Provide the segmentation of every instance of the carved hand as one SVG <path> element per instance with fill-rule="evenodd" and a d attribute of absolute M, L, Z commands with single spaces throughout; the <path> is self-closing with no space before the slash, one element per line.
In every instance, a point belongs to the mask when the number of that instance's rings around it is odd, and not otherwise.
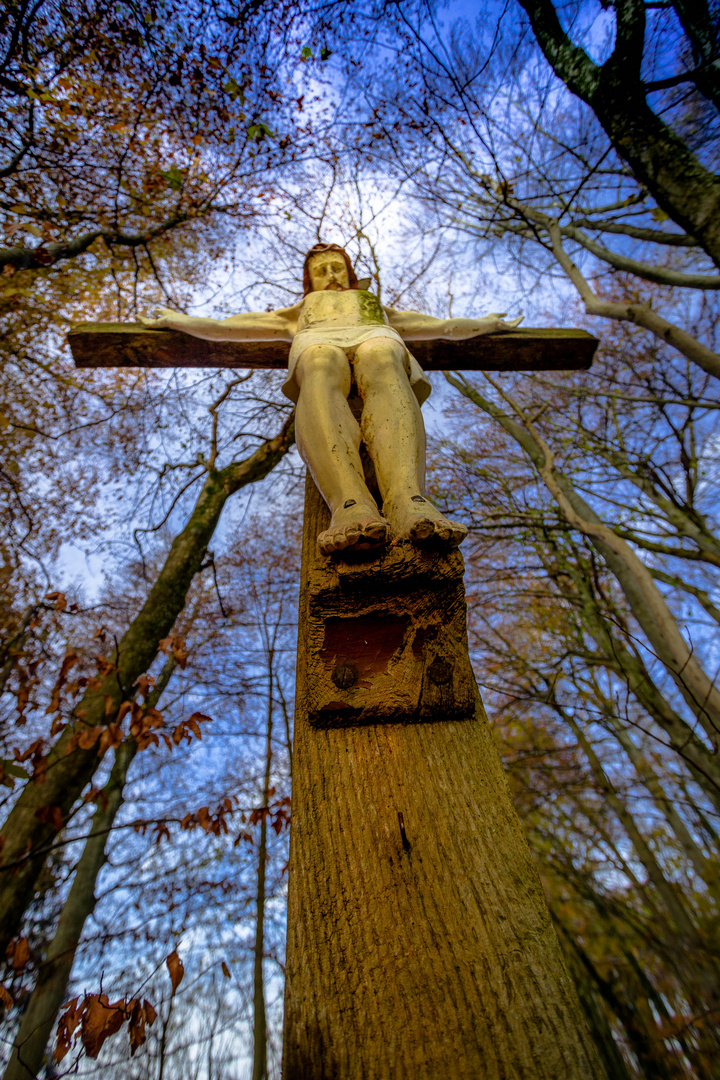
<path fill-rule="evenodd" d="M 504 317 L 506 313 L 489 313 L 488 315 L 476 320 L 466 319 L 468 320 L 454 320 L 458 323 L 467 323 L 467 329 L 473 336 L 492 332 L 503 331 L 510 331 L 519 325 L 523 320 L 523 316 L 518 317 L 505 322 Z"/>
<path fill-rule="evenodd" d="M 138 317 L 140 322 L 144 327 L 151 329 L 175 329 L 182 330 L 191 321 L 191 317 L 179 312 L 176 312 L 171 309 L 158 307 L 153 310 L 152 314 L 157 317 L 153 318 Z"/>

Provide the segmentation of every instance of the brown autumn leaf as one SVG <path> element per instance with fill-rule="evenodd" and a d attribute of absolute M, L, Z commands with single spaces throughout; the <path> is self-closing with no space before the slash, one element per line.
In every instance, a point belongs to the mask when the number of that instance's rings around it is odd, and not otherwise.
<path fill-rule="evenodd" d="M 68 651 L 65 656 L 62 662 L 60 671 L 54 687 L 51 700 L 45 711 L 45 715 L 49 715 L 59 710 L 61 705 L 61 691 L 67 679 L 68 674 L 72 667 L 79 662 L 80 658 L 78 654 L 72 651 Z"/>
<path fill-rule="evenodd" d="M 117 723 L 121 723 L 124 718 L 132 709 L 133 703 L 127 700 L 122 702 L 119 708 L 116 719 Z"/>
<path fill-rule="evenodd" d="M 221 962 L 221 966 L 224 976 L 229 979 L 231 978 L 231 974 L 227 964 L 224 960 Z"/>
<path fill-rule="evenodd" d="M 65 727 L 65 721 L 62 716 L 57 715 L 53 721 L 50 730 L 50 734 L 52 738 L 61 732 L 60 731 Z"/>
<path fill-rule="evenodd" d="M 33 679 L 31 680 L 23 681 L 20 685 L 17 695 L 17 706 L 18 712 L 22 715 L 29 700 L 32 685 L 38 681 Z"/>
<path fill-rule="evenodd" d="M 149 728 L 158 728 L 163 726 L 164 721 L 163 714 L 156 708 L 152 706 L 146 706 L 143 711 L 144 721 Z"/>
<path fill-rule="evenodd" d="M 101 757 L 110 748 L 114 748 L 120 745 L 124 739 L 124 734 L 120 724 L 115 723 L 107 726 L 102 733 L 99 743 L 99 753 Z"/>
<path fill-rule="evenodd" d="M 139 676 L 134 685 L 138 687 L 138 691 L 143 698 L 147 697 L 149 692 L 154 685 L 155 681 L 154 677 L 146 673 Z"/>
<path fill-rule="evenodd" d="M 177 951 L 173 951 L 167 958 L 166 961 L 171 981 L 173 997 L 184 975 L 184 966 L 178 955 Z"/>
<path fill-rule="evenodd" d="M 194 721 L 199 723 L 208 722 L 212 722 L 212 717 L 209 716 L 198 711 L 194 711 L 187 723 Z"/>
<path fill-rule="evenodd" d="M 6 952 L 8 960 L 15 972 L 20 971 L 25 968 L 30 958 L 30 949 L 27 937 L 22 937 L 12 941 L 8 945 Z"/>
<path fill-rule="evenodd" d="M 53 1055 L 53 1060 L 58 1063 L 63 1060 L 70 1049 L 72 1042 L 72 1036 L 80 1020 L 80 1011 L 78 1007 L 78 998 L 74 998 L 64 1006 L 65 1011 L 59 1017 L 56 1035 L 57 1040 Z"/>
<path fill-rule="evenodd" d="M 76 997 L 66 1004 L 64 1007 L 66 1011 L 63 1015 L 63 1022 L 68 1031 L 69 1035 L 73 1035 L 82 1019 L 82 1015 L 83 1007 L 78 1004 L 80 999 Z"/>
<path fill-rule="evenodd" d="M 132 1057 L 140 1046 L 146 1041 L 146 1024 L 151 1027 L 157 1016 L 156 1010 L 146 998 L 142 1003 L 139 999 L 134 999 L 127 1003 L 127 1009 L 130 1013 L 128 1024 Z"/>
<path fill-rule="evenodd" d="M 188 653 L 184 643 L 181 639 L 178 639 L 172 648 L 173 655 L 178 665 L 182 669 L 186 668 Z"/>
<path fill-rule="evenodd" d="M 92 727 L 86 728 L 76 736 L 77 742 L 77 746 L 82 749 L 91 749 L 102 735 L 105 729 L 100 725 Z"/>
<path fill-rule="evenodd" d="M 11 1009 L 14 1003 L 12 996 L 4 985 L 0 984 L 0 1000 L 6 1009 Z"/>
<path fill-rule="evenodd" d="M 15 759 L 19 764 L 35 756 L 42 749 L 43 743 L 43 739 L 37 739 L 26 748 L 22 753 L 15 748 L 14 752 Z"/>
<path fill-rule="evenodd" d="M 64 823 L 63 814 L 61 808 L 56 805 L 47 805 L 38 809 L 35 813 L 35 817 L 43 823 L 50 824 L 55 831 L 60 831 Z"/>
<path fill-rule="evenodd" d="M 101 655 L 95 656 L 95 661 L 98 675 L 102 678 L 116 670 L 116 666 L 113 661 Z"/>
<path fill-rule="evenodd" d="M 156 839 L 155 841 L 158 845 L 163 838 L 171 839 L 171 834 L 166 822 L 159 822 L 156 827 Z"/>
<path fill-rule="evenodd" d="M 106 1039 L 118 1031 L 127 1018 L 124 1000 L 110 1004 L 106 994 L 87 995 L 84 1003 L 81 1032 L 81 1041 L 89 1057 L 96 1059 Z"/>
<path fill-rule="evenodd" d="M 43 598 L 53 604 L 55 611 L 64 611 L 67 606 L 67 600 L 64 592 L 51 592 L 45 595 Z"/>
<path fill-rule="evenodd" d="M 31 780 L 35 783 L 40 784 L 44 783 L 47 766 L 47 759 L 43 753 L 44 742 L 41 738 L 33 742 L 22 754 L 16 747 L 13 752 L 15 759 L 18 763 L 23 763 L 29 759 L 32 766 Z"/>

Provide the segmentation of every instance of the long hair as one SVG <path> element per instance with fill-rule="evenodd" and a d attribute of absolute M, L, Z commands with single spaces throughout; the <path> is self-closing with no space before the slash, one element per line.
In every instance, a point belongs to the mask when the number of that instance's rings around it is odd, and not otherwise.
<path fill-rule="evenodd" d="M 358 280 L 347 252 L 340 245 L 332 243 L 327 244 L 321 242 L 314 245 L 306 255 L 303 266 L 303 291 L 306 296 L 312 289 L 312 285 L 309 270 L 309 262 L 312 257 L 317 254 L 329 251 L 337 251 L 343 256 L 347 269 L 350 289 L 358 289 Z"/>

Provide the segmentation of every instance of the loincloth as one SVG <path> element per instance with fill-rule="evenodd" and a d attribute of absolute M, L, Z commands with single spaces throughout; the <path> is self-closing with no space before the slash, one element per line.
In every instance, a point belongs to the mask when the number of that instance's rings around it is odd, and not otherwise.
<path fill-rule="evenodd" d="M 282 388 L 284 394 L 294 402 L 298 400 L 300 390 L 295 374 L 297 363 L 303 352 L 310 346 L 321 344 L 336 346 L 343 350 L 350 363 L 354 362 L 356 348 L 365 341 L 375 338 L 390 338 L 399 342 L 405 350 L 405 367 L 412 388 L 420 404 L 424 402 L 431 392 L 431 383 L 417 361 L 409 352 L 402 338 L 396 330 L 386 325 L 374 325 L 372 326 L 332 327 L 312 328 L 300 331 L 293 339 L 288 362 L 288 376 Z"/>

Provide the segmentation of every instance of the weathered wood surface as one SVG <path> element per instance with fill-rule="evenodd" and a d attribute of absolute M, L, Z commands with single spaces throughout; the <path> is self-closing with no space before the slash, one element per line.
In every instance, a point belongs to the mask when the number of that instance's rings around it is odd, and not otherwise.
<path fill-rule="evenodd" d="M 322 727 L 386 721 L 419 722 L 438 718 L 461 719 L 474 714 L 474 681 L 468 656 L 462 555 L 457 551 L 448 554 L 433 548 L 420 551 L 410 544 L 391 547 L 380 557 L 369 552 L 352 562 L 322 558 L 319 553 L 308 570 L 309 577 L 301 619 L 307 650 L 308 678 L 308 715 L 311 723 Z"/>
<path fill-rule="evenodd" d="M 323 600 L 307 594 L 326 578 L 315 537 L 327 524 L 328 514 L 312 482 L 306 496 L 293 779 L 283 1080 L 539 1080 L 603 1080 L 604 1075 L 564 963 L 522 827 L 513 808 L 499 757 L 475 685 L 472 718 L 450 721 L 438 710 L 438 722 L 355 724 L 343 727 L 316 727 L 310 721 L 315 630 L 303 621 L 310 605 Z M 364 604 L 359 578 L 352 586 Z M 383 564 L 390 579 L 393 560 Z"/>
<path fill-rule="evenodd" d="M 286 369 L 290 345 L 286 342 L 210 342 L 177 331 L 145 329 L 137 324 L 86 323 L 69 330 L 68 341 L 77 368 L 130 367 L 209 367 Z M 511 332 L 487 335 L 459 342 L 436 340 L 409 343 L 408 347 L 424 369 L 430 371 L 456 370 L 581 370 L 589 368 L 598 343 L 597 339 L 585 331 L 573 329 L 520 328 Z"/>

